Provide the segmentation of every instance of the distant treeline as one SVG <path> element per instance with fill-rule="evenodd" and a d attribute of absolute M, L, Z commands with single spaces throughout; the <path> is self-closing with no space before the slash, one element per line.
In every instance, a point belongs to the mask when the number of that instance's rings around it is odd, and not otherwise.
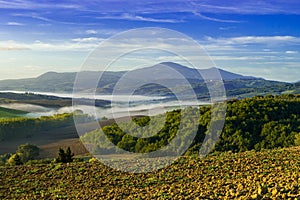
<path fill-rule="evenodd" d="M 215 146 L 216 151 L 229 151 L 237 152 L 255 149 L 255 150 L 268 149 L 280 147 L 287 147 L 295 145 L 300 145 L 300 97 L 293 95 L 286 95 L 276 96 L 268 95 L 266 96 L 259 96 L 238 100 L 228 100 L 227 105 L 226 118 L 224 127 L 220 137 Z M 184 147 L 188 142 L 193 143 L 185 153 L 189 154 L 198 152 L 207 133 L 211 118 L 211 106 L 202 106 L 198 109 L 189 108 L 182 110 L 177 110 L 167 113 L 164 126 L 160 129 L 156 128 L 155 123 L 161 123 L 162 119 L 161 115 L 154 117 L 149 122 L 149 117 L 135 118 L 134 122 L 142 126 L 152 123 L 152 130 L 148 129 L 143 129 L 145 133 L 137 133 L 141 135 L 150 135 L 150 137 L 136 137 L 126 133 L 136 132 L 134 123 L 122 123 L 122 129 L 116 124 L 103 127 L 102 130 L 105 134 L 101 134 L 99 129 L 81 136 L 82 141 L 95 153 L 102 153 L 106 151 L 111 151 L 107 138 L 115 145 L 125 150 L 132 152 L 145 153 L 157 150 L 165 146 L 175 138 L 181 123 L 183 132 L 181 132 L 180 140 L 176 141 L 176 147 L 175 152 Z M 194 122 L 198 122 L 198 130 L 196 136 L 192 141 L 188 141 Z M 185 112 L 195 112 L 195 116 L 200 109 L 200 118 L 183 118 Z"/>

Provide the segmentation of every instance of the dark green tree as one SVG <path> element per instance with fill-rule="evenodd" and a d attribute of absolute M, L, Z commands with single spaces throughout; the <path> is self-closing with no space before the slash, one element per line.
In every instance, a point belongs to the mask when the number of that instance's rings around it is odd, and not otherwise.
<path fill-rule="evenodd" d="M 56 162 L 63 163 L 68 163 L 73 161 L 73 157 L 74 155 L 71 151 L 70 147 L 68 147 L 65 153 L 64 149 L 60 148 L 59 147 L 58 153 L 58 157 L 56 158 Z"/>
<path fill-rule="evenodd" d="M 73 159 L 74 153 L 72 153 L 70 147 L 68 147 L 65 154 L 66 162 L 73 162 Z"/>
<path fill-rule="evenodd" d="M 56 158 L 56 162 L 62 163 L 66 163 L 66 158 L 64 150 L 65 149 L 59 148 L 58 153 L 58 157 Z"/>

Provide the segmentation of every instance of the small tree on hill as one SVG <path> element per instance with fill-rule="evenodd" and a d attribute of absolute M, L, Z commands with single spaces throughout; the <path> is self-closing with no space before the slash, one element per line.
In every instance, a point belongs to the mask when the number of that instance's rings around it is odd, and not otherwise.
<path fill-rule="evenodd" d="M 56 158 L 56 162 L 66 163 L 65 153 L 63 149 L 61 148 L 59 148 L 58 153 L 58 157 Z"/>
<path fill-rule="evenodd" d="M 60 148 L 59 147 L 58 153 L 58 157 L 56 158 L 56 162 L 64 163 L 68 163 L 73 161 L 73 157 L 74 155 L 71 151 L 69 146 L 66 151 L 65 153 L 64 149 Z"/>
<path fill-rule="evenodd" d="M 66 162 L 72 162 L 73 161 L 73 157 L 75 155 L 71 152 L 70 147 L 68 147 L 65 154 L 66 160 Z"/>

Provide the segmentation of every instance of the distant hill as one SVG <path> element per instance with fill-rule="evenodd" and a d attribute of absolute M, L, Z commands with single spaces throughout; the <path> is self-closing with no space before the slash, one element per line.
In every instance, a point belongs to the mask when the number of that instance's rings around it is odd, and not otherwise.
<path fill-rule="evenodd" d="M 117 83 L 125 80 L 124 84 L 121 84 L 120 90 L 125 93 L 135 88 L 135 94 L 146 95 L 171 95 L 170 87 L 164 87 L 161 85 L 166 85 L 171 86 L 177 89 L 180 88 L 179 92 L 185 92 L 187 86 L 182 86 L 188 81 L 193 87 L 199 97 L 208 97 L 208 91 L 206 85 L 203 80 L 203 76 L 209 79 L 219 79 L 216 75 L 220 74 L 224 82 L 227 94 L 229 96 L 241 97 L 258 95 L 268 93 L 274 94 L 289 93 L 299 93 L 300 82 L 293 84 L 266 80 L 259 78 L 237 74 L 220 69 L 212 68 L 199 70 L 191 68 L 172 62 L 164 62 L 156 65 L 130 71 L 120 71 L 116 72 L 110 71 L 103 73 L 101 80 L 97 87 L 97 92 L 103 94 L 112 94 Z M 36 78 L 9 80 L 4 80 L 0 81 L 0 90 L 13 90 L 24 91 L 47 92 L 67 92 L 71 93 L 73 90 L 73 86 L 77 73 L 73 72 L 67 73 L 48 72 Z M 80 72 L 81 81 L 88 83 L 93 79 L 97 79 L 102 72 L 92 71 Z M 143 82 L 151 82 L 138 88 L 135 87 L 140 81 Z M 161 84 L 150 84 L 154 81 Z M 125 79 L 121 76 L 126 75 Z"/>

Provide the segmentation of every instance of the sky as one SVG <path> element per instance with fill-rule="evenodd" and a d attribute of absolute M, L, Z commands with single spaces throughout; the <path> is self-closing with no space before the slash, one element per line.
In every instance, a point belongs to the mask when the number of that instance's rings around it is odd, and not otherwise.
<path fill-rule="evenodd" d="M 294 82 L 300 80 L 300 2 L 296 0 L 234 0 L 222 1 L 200 0 L 167 0 L 163 1 L 153 0 L 142 1 L 132 0 L 85 0 L 79 1 L 71 0 L 67 1 L 41 0 L 0 0 L 0 80 L 9 79 L 35 77 L 49 71 L 64 72 L 79 71 L 89 55 L 104 41 L 116 34 L 136 28 L 155 27 L 170 29 L 182 33 L 198 42 L 204 48 L 215 64 L 219 68 L 244 75 L 260 77 L 271 80 Z M 115 48 L 119 48 L 115 42 Z"/>

